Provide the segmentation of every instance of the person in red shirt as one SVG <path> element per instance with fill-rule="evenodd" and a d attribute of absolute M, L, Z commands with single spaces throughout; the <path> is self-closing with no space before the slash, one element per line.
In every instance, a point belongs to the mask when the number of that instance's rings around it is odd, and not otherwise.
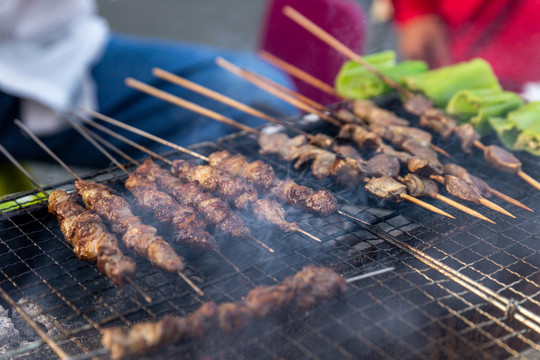
<path fill-rule="evenodd" d="M 399 49 L 405 58 L 426 60 L 430 66 L 435 67 L 479 57 L 483 58 L 491 64 L 503 87 L 507 90 L 521 92 L 525 83 L 540 81 L 540 0 L 392 0 L 394 7 L 394 17 L 398 27 Z"/>

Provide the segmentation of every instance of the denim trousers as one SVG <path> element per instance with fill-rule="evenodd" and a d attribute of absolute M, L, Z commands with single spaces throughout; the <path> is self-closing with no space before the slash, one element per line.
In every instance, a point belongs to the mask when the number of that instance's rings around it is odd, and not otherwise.
<path fill-rule="evenodd" d="M 207 140 L 213 140 L 238 130 L 128 87 L 124 82 L 126 77 L 134 78 L 251 126 L 258 126 L 264 122 L 227 106 L 155 77 L 151 74 L 152 68 L 157 67 L 176 74 L 266 112 L 277 117 L 294 115 L 297 111 L 289 105 L 216 65 L 215 58 L 220 56 L 239 66 L 258 73 L 291 89 L 292 83 L 286 75 L 257 58 L 255 54 L 209 47 L 195 44 L 174 42 L 113 34 L 101 59 L 92 70 L 98 93 L 99 112 L 180 145 L 184 146 Z M 12 123 L 19 115 L 19 99 L 9 95 L 0 93 L 0 141 L 17 159 L 51 161 L 50 157 Z M 70 127 L 58 133 L 40 138 L 68 164 L 96 167 L 103 167 L 111 162 Z M 162 145 L 111 126 L 107 126 L 123 135 L 145 146 L 157 151 L 166 150 Z M 143 155 L 129 146 L 105 134 L 97 133 L 129 154 L 139 158 Z"/>

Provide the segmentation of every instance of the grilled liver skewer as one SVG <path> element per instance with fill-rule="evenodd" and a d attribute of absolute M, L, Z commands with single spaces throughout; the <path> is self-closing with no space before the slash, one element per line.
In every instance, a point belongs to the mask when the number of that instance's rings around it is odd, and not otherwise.
<path fill-rule="evenodd" d="M 405 109 L 416 115 L 420 116 L 421 123 L 440 133 L 444 137 L 449 136 L 453 131 L 462 142 L 462 148 L 464 152 L 469 152 L 473 145 L 483 151 L 485 160 L 487 164 L 497 169 L 508 172 L 515 173 L 538 190 L 540 190 L 540 183 L 521 170 L 521 162 L 510 152 L 496 145 L 492 145 L 486 146 L 480 142 L 480 136 L 469 123 L 457 128 L 455 121 L 450 116 L 439 109 L 434 108 L 432 101 L 420 94 L 414 94 L 380 72 L 365 60 L 334 37 L 289 6 L 284 6 L 284 14 L 290 18 L 312 34 L 350 59 L 359 63 L 375 74 L 384 82 L 406 97 L 407 101 L 404 104 Z"/>
<path fill-rule="evenodd" d="M 110 328 L 103 330 L 102 345 L 109 350 L 113 359 L 118 359 L 131 355 L 142 355 L 166 345 L 180 340 L 197 339 L 204 337 L 207 332 L 215 329 L 228 333 L 246 327 L 250 321 L 270 316 L 284 310 L 295 311 L 304 311 L 314 306 L 321 301 L 331 299 L 335 296 L 345 294 L 347 287 L 347 281 L 338 274 L 327 268 L 312 266 L 307 266 L 293 276 L 285 278 L 281 284 L 270 286 L 258 286 L 248 292 L 244 300 L 237 302 L 230 302 L 217 305 L 212 301 L 206 302 L 188 316 L 182 317 L 167 315 L 157 322 L 150 321 L 137 324 L 126 332 L 119 328 Z"/>

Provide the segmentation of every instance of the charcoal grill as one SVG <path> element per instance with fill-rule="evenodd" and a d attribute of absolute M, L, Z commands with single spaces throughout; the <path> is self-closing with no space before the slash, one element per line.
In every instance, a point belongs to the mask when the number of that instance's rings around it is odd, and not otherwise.
<path fill-rule="evenodd" d="M 317 243 L 298 234 L 286 234 L 251 220 L 246 221 L 254 236 L 276 249 L 273 255 L 254 243 L 224 237 L 219 240 L 223 254 L 242 270 L 240 274 L 215 254 L 195 254 L 185 247 L 176 246 L 189 264 L 186 273 L 206 294 L 200 298 L 176 276 L 156 270 L 143 260 L 138 260 L 137 284 L 154 300 L 149 304 L 131 287 L 116 288 L 90 264 L 79 261 L 61 235 L 56 219 L 48 213 L 46 201 L 31 203 L 19 196 L 3 199 L 14 205 L 0 214 L 0 291 L 5 302 L 0 302 L 13 318 L 19 311 L 34 328 L 22 344 L 4 349 L 4 356 L 23 358 L 108 358 L 100 343 L 102 329 L 111 326 L 130 326 L 139 321 L 157 319 L 166 314 L 185 315 L 207 301 L 239 301 L 253 286 L 277 283 L 309 264 L 328 266 L 346 277 L 392 266 L 393 271 L 351 284 L 347 294 L 304 313 L 284 314 L 254 323 L 241 332 L 229 335 L 212 335 L 202 340 L 176 343 L 151 354 L 149 358 L 185 357 L 189 358 L 280 359 L 305 358 L 328 359 L 387 358 L 391 359 L 540 357 L 540 315 L 539 192 L 509 174 L 502 174 L 486 167 L 479 156 L 470 158 L 460 153 L 458 143 L 436 143 L 455 156 L 453 160 L 489 182 L 493 188 L 502 190 L 537 211 L 532 213 L 514 207 L 515 220 L 498 213 L 489 213 L 495 225 L 468 216 L 442 203 L 436 205 L 457 217 L 449 220 L 407 203 L 381 204 L 367 198 L 363 191 L 341 188 L 330 180 L 317 181 L 305 170 L 297 172 L 274 156 L 264 157 L 281 177 L 290 176 L 299 183 L 316 188 L 326 187 L 336 195 L 341 210 L 352 217 L 334 215 L 323 218 L 289 209 L 290 216 L 304 229 L 323 240 Z M 238 133 L 215 142 L 195 145 L 192 149 L 205 155 L 220 149 L 243 153 L 251 160 L 259 158 L 256 140 L 251 134 Z M 105 183 L 123 194 L 124 173 L 112 166 L 84 178 Z M 535 178 L 540 178 L 540 163 L 530 155 L 519 154 L 525 169 Z M 303 117 L 296 120 L 308 130 L 327 129 L 320 122 L 308 123 Z M 49 186 L 73 191 L 73 184 L 66 182 Z M 396 100 L 382 101 L 386 107 L 399 112 Z M 170 152 L 169 159 L 186 156 Z M 486 143 L 495 143 L 495 138 L 487 138 Z"/>

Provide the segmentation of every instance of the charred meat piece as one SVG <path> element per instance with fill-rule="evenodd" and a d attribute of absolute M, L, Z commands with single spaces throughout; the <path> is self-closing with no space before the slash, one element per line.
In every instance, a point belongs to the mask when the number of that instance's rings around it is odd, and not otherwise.
<path fill-rule="evenodd" d="M 431 108 L 424 111 L 420 116 L 420 126 L 429 128 L 438 133 L 445 139 L 449 137 L 457 126 L 456 121 L 451 118 L 447 115 L 441 110 L 433 108 Z"/>
<path fill-rule="evenodd" d="M 361 119 L 354 115 L 354 113 L 349 110 L 345 109 L 341 109 L 335 113 L 335 115 L 338 119 L 346 123 L 362 123 Z"/>
<path fill-rule="evenodd" d="M 391 177 L 387 176 L 382 176 L 384 177 L 373 178 L 368 181 L 365 187 L 368 193 L 382 200 L 391 200 L 397 202 L 401 201 L 400 195 L 406 193 L 407 187 Z"/>
<path fill-rule="evenodd" d="M 387 176 L 394 177 L 398 176 L 400 172 L 400 164 L 399 160 L 395 157 L 390 155 L 384 154 L 377 154 L 370 159 L 366 163 L 366 169 L 369 176 L 379 177 L 383 176 Z"/>
<path fill-rule="evenodd" d="M 506 150 L 498 146 L 492 145 L 487 146 L 484 152 L 484 157 L 488 165 L 500 170 L 512 173 L 518 173 L 521 169 L 522 164 L 513 154 Z"/>
<path fill-rule="evenodd" d="M 397 116 L 392 112 L 381 108 L 377 106 L 372 102 L 367 100 L 358 100 L 354 102 L 354 108 L 353 110 L 354 114 L 369 123 L 374 123 L 378 124 L 382 126 L 408 126 L 410 122 Z"/>
<path fill-rule="evenodd" d="M 435 151 L 434 151 L 428 147 L 422 145 L 414 140 L 409 139 L 400 144 L 400 146 L 404 151 L 408 152 L 414 156 L 424 159 L 428 161 L 436 166 L 442 166 Z"/>
<path fill-rule="evenodd" d="M 447 190 L 451 195 L 463 200 L 471 202 L 477 204 L 479 204 L 482 198 L 480 194 L 473 185 L 470 184 L 466 181 L 458 177 L 451 175 L 444 175 L 444 183 Z"/>
<path fill-rule="evenodd" d="M 425 159 L 417 157 L 411 157 L 407 163 L 409 171 L 415 174 L 422 176 L 428 177 L 432 175 L 443 175 L 443 169 L 440 164 L 434 164 Z"/>
<path fill-rule="evenodd" d="M 489 189 L 490 189 L 489 185 L 481 179 L 477 177 L 472 175 L 464 168 L 455 164 L 448 163 L 450 164 L 444 164 L 443 168 L 444 174 L 456 176 L 466 181 L 470 184 L 476 187 L 476 188 L 483 197 L 488 198 L 492 195 Z"/>
<path fill-rule="evenodd" d="M 298 159 L 294 166 L 296 170 L 300 169 L 304 164 L 312 160 L 314 161 L 312 165 L 312 171 L 314 176 L 318 179 L 322 179 L 330 176 L 332 164 L 335 159 L 336 155 L 326 150 L 310 145 L 302 146 L 302 150 Z"/>
<path fill-rule="evenodd" d="M 342 145 L 338 146 L 334 146 L 332 150 L 336 153 L 342 155 L 344 158 L 348 158 L 353 159 L 359 162 L 360 163 L 364 163 L 364 161 L 362 157 L 358 151 L 352 146 L 346 145 Z"/>
<path fill-rule="evenodd" d="M 407 100 L 404 104 L 404 108 L 409 112 L 418 116 L 422 115 L 428 110 L 433 108 L 433 104 L 431 100 L 426 97 L 422 95 L 414 95 L 411 99 Z"/>
<path fill-rule="evenodd" d="M 411 139 L 424 146 L 430 146 L 432 139 L 432 135 L 426 131 L 416 128 L 408 126 L 391 126 L 387 128 L 389 132 L 395 135 L 393 136 L 399 137 L 397 140 L 398 143 L 401 143 L 407 139 Z"/>
<path fill-rule="evenodd" d="M 462 125 L 455 128 L 454 132 L 460 141 L 461 143 L 461 147 L 464 152 L 468 154 L 472 154 L 472 147 L 476 141 L 481 138 L 480 134 L 476 131 L 472 125 L 468 123 Z"/>
<path fill-rule="evenodd" d="M 395 157 L 399 159 L 399 161 L 403 163 L 407 163 L 412 156 L 412 155 L 406 152 L 398 151 L 396 150 L 392 147 L 387 145 L 383 145 L 379 150 L 381 152 Z"/>
<path fill-rule="evenodd" d="M 283 180 L 276 178 L 273 170 L 271 166 L 259 160 L 252 162 L 248 162 L 246 158 L 240 154 L 232 156 L 227 151 L 215 152 L 209 156 L 210 164 L 234 175 L 242 176 L 250 183 L 265 190 L 269 190 L 269 194 L 296 207 L 324 216 L 326 216 L 337 211 L 337 202 L 331 193 L 324 190 L 317 191 L 297 184 L 291 179 Z"/>
<path fill-rule="evenodd" d="M 285 134 L 281 133 L 267 134 L 261 133 L 258 138 L 258 143 L 260 148 L 259 152 L 262 154 L 274 154 L 278 153 L 283 146 L 289 141 L 289 137 Z"/>
<path fill-rule="evenodd" d="M 154 163 L 151 158 L 147 158 L 144 162 L 137 170 L 137 172 L 156 182 L 159 188 L 181 203 L 197 209 L 209 223 L 216 227 L 218 231 L 236 236 L 242 236 L 249 235 L 250 231 L 244 224 L 241 218 L 233 212 L 228 203 L 214 196 L 206 191 L 195 182 L 184 182 L 165 169 Z"/>
<path fill-rule="evenodd" d="M 118 245 L 116 237 L 108 232 L 105 226 L 97 214 L 85 209 L 78 203 L 74 194 L 69 194 L 61 190 L 55 190 L 49 194 L 49 204 L 48 209 L 51 214 L 55 215 L 60 224 L 61 230 L 67 242 L 73 247 L 73 251 L 79 259 L 91 262 L 96 261 L 99 271 L 106 275 L 115 285 L 124 285 L 128 278 L 134 278 L 136 270 L 136 265 L 133 259 L 123 254 Z"/>
<path fill-rule="evenodd" d="M 400 181 L 406 185 L 408 190 L 409 194 L 416 197 L 428 196 L 429 197 L 435 197 L 438 193 L 438 187 L 436 183 L 432 180 L 409 173 L 404 177 Z"/>
<path fill-rule="evenodd" d="M 309 144 L 317 146 L 324 149 L 330 148 L 335 145 L 335 140 L 327 135 L 320 133 L 318 133 L 314 135 L 309 139 Z"/>
<path fill-rule="evenodd" d="M 173 238 L 176 242 L 185 243 L 197 250 L 214 250 L 219 248 L 219 247 L 213 236 L 208 233 L 205 229 L 207 224 L 192 207 L 180 204 L 169 195 L 161 191 L 159 191 L 155 182 L 144 178 L 141 174 L 134 171 L 127 179 L 125 185 L 128 190 L 134 195 L 137 205 L 146 211 L 151 212 L 159 222 L 166 225 L 171 225 L 174 229 L 174 234 Z"/>
<path fill-rule="evenodd" d="M 339 183 L 345 186 L 355 186 L 367 175 L 367 171 L 364 166 L 357 160 L 349 157 L 345 157 L 338 153 L 335 158 L 332 164 L 331 169 L 331 175 L 337 179 Z"/>
<path fill-rule="evenodd" d="M 133 214 L 126 200 L 111 193 L 110 189 L 104 185 L 78 179 L 75 182 L 75 187 L 81 196 L 86 207 L 95 211 L 99 214 L 101 218 L 108 222 L 115 233 L 122 234 L 122 241 L 125 246 L 133 250 L 138 256 L 146 258 L 155 266 L 166 271 L 173 272 L 182 271 L 185 267 L 184 260 L 174 250 L 161 236 L 157 235 L 157 230 L 153 227 L 142 223 L 141 219 Z"/>
<path fill-rule="evenodd" d="M 290 161 L 294 160 L 298 158 L 303 147 L 306 146 L 307 141 L 306 137 L 302 135 L 299 135 L 286 142 L 282 148 L 278 150 L 279 157 L 285 161 Z"/>
<path fill-rule="evenodd" d="M 274 201 L 263 199 L 259 199 L 255 189 L 238 176 L 234 176 L 222 170 L 206 165 L 196 165 L 190 162 L 183 160 L 177 160 L 173 162 L 172 171 L 176 176 L 192 181 L 196 181 L 206 190 L 216 193 L 219 197 L 232 203 L 236 208 L 244 210 L 252 210 L 258 219 L 277 226 L 284 231 L 294 231 L 299 228 L 296 223 L 290 223 L 285 220 L 285 212 L 281 206 Z"/>
<path fill-rule="evenodd" d="M 155 322 L 150 321 L 134 325 L 131 329 L 125 332 L 118 328 L 110 328 L 104 330 L 102 341 L 103 346 L 111 351 L 111 358 L 116 359 L 132 355 L 143 355 L 164 345 L 183 339 L 198 339 L 214 329 L 227 332 L 242 328 L 254 319 L 270 316 L 284 310 L 290 310 L 303 311 L 315 305 L 322 300 L 328 300 L 339 294 L 345 293 L 347 286 L 346 280 L 330 269 L 312 266 L 307 266 L 294 276 L 286 278 L 280 285 L 256 287 L 248 293 L 244 301 L 233 303 L 225 303 L 218 306 L 213 302 L 204 303 L 201 307 L 186 317 L 166 316 L 159 321 Z"/>
<path fill-rule="evenodd" d="M 382 140 L 380 136 L 370 131 L 366 130 L 363 126 L 355 124 L 346 124 L 341 127 L 339 134 L 340 138 L 349 140 L 354 142 L 361 149 L 365 148 L 369 148 L 378 149 L 382 144 Z"/>

